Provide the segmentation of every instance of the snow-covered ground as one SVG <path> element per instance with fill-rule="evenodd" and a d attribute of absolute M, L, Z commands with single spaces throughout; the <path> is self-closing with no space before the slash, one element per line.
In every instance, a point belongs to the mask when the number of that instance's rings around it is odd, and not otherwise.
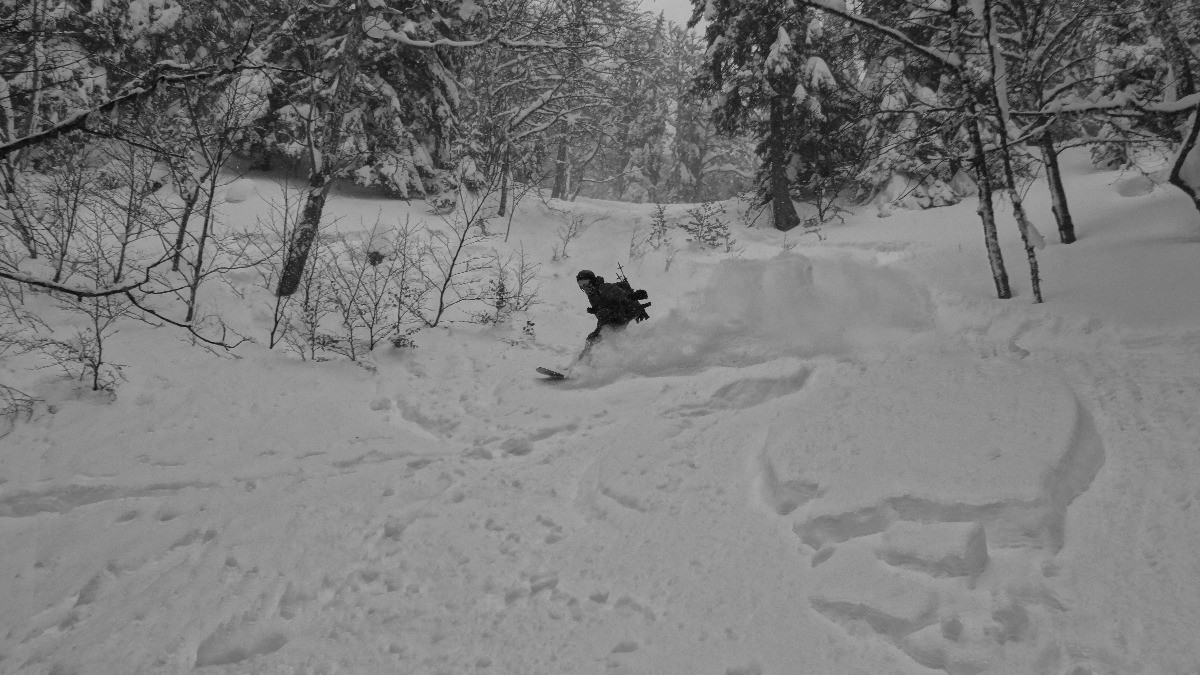
<path fill-rule="evenodd" d="M 995 301 L 974 204 L 881 217 L 866 209 L 825 230 L 826 240 L 733 226 L 743 250 L 734 256 L 686 247 L 668 267 L 662 250 L 628 261 L 630 230 L 649 227 L 648 206 L 584 201 L 575 208 L 611 216 L 571 245 L 571 259 L 550 261 L 557 216 L 530 200 L 515 219 L 512 241 L 542 262 L 541 304 L 500 328 L 459 323 L 418 333 L 416 350 L 379 350 L 368 369 L 342 360 L 313 363 L 251 344 L 225 360 L 188 345 L 173 330 L 128 324 L 111 345 L 128 378 L 111 398 L 81 392 L 76 383 L 4 362 L 4 376 L 47 399 L 47 407 L 0 439 L 0 673 L 497 673 L 796 674 L 964 673 L 1080 675 L 1200 673 L 1200 218 L 1183 195 L 1167 187 L 1142 195 L 1130 176 L 1091 170 L 1079 154 L 1067 156 L 1079 243 L 1041 251 L 1046 304 L 1032 305 L 1015 226 L 1005 213 L 1006 258 L 1019 297 Z M 593 366 L 560 383 L 540 379 L 535 366 L 566 367 L 593 325 L 573 276 L 583 266 L 612 279 L 618 261 L 652 299 L 651 319 L 598 346 Z M 329 206 L 346 224 L 424 214 L 423 208 L 346 195 Z M 225 206 L 228 220 L 252 223 L 274 186 L 260 178 L 257 196 Z M 1028 203 L 1054 241 L 1047 199 L 1039 184 Z M 227 309 L 262 339 L 262 311 Z M 266 295 L 244 279 L 247 302 L 265 307 Z"/>

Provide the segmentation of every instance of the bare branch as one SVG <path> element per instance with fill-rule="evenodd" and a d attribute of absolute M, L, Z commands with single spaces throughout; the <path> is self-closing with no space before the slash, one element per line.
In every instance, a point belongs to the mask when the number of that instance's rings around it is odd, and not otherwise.
<path fill-rule="evenodd" d="M 208 80 L 250 69 L 248 65 L 240 63 L 234 66 L 222 68 L 207 68 L 196 70 L 173 63 L 165 62 L 157 65 L 155 70 L 143 76 L 106 102 L 88 110 L 75 114 L 48 128 L 19 139 L 0 145 L 0 159 L 24 148 L 39 144 L 73 131 L 84 129 L 87 122 L 95 114 L 108 112 L 119 105 L 141 99 L 156 91 L 162 84 L 175 85 L 190 82 Z"/>

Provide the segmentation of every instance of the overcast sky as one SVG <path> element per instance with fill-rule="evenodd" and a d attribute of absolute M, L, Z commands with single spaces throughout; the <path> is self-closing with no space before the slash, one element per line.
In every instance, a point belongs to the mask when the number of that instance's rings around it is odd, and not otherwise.
<path fill-rule="evenodd" d="M 691 4 L 690 0 L 641 0 L 641 6 L 647 11 L 656 13 L 663 12 L 668 19 L 680 25 L 684 25 L 690 17 L 691 11 Z"/>

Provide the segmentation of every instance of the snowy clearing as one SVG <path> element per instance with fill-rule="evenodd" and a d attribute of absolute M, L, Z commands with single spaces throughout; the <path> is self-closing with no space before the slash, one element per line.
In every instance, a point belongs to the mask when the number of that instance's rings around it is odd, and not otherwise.
<path fill-rule="evenodd" d="M 1050 244 L 1042 254 L 1047 303 L 1032 305 L 1012 213 L 1001 224 L 1017 299 L 995 301 L 973 203 L 876 218 L 872 208 L 824 230 L 825 241 L 759 229 L 733 229 L 744 250 L 733 256 L 687 247 L 667 270 L 661 251 L 628 261 L 629 229 L 648 224 L 650 206 L 582 200 L 577 208 L 611 216 L 573 244 L 572 259 L 550 262 L 556 216 L 531 200 L 518 212 L 511 241 L 543 262 L 542 302 L 502 327 L 455 323 L 416 334 L 416 350 L 378 349 L 368 369 L 341 359 L 311 363 L 259 344 L 239 347 L 238 359 L 218 358 L 161 329 L 129 324 L 111 342 L 128 380 L 106 398 L 48 371 L 8 367 L 5 376 L 47 400 L 36 416 L 0 438 L 0 673 L 717 673 L 1171 674 L 1200 672 L 1200 418 L 1200 224 L 1187 198 L 1173 189 L 1123 190 L 1127 176 L 1092 170 L 1074 153 L 1067 164 L 1081 240 L 1070 246 Z M 598 346 L 593 366 L 560 383 L 538 378 L 534 367 L 566 368 L 593 324 L 573 276 L 583 266 L 611 278 L 618 262 L 652 299 L 651 319 Z M 431 218 L 421 206 L 343 195 L 329 203 L 346 232 L 383 217 Z M 261 340 L 265 292 L 242 278 L 243 302 L 217 288 L 210 301 Z M 273 185 L 262 178 L 236 183 L 224 205 L 227 220 L 253 223 Z M 1038 184 L 1026 206 L 1048 220 L 1048 197 Z"/>

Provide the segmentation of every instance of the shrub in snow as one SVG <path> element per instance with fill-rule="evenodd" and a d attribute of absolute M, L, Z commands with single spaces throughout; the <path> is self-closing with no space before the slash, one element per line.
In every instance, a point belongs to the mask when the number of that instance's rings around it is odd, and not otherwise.
<path fill-rule="evenodd" d="M 559 261 L 569 258 L 568 249 L 569 244 L 580 237 L 594 225 L 608 219 L 608 214 L 595 214 L 589 215 L 574 211 L 562 213 L 562 224 L 554 230 L 559 242 L 552 250 L 552 261 Z"/>
<path fill-rule="evenodd" d="M 86 382 L 93 391 L 113 392 L 118 384 L 126 379 L 123 373 L 124 365 L 111 362 L 105 351 L 108 342 L 118 331 L 120 319 L 130 317 L 130 304 L 126 301 L 106 297 L 102 298 L 87 298 L 77 301 L 59 299 L 58 306 L 73 315 L 72 336 L 68 339 L 51 338 L 40 342 L 38 349 L 70 378 Z"/>
<path fill-rule="evenodd" d="M 39 345 L 38 339 L 41 331 L 48 328 L 40 318 L 16 304 L 24 300 L 19 286 L 10 286 L 8 281 L 0 280 L 0 294 L 6 302 L 0 303 L 0 365 L 9 357 L 16 356 L 36 350 Z M 28 420 L 32 418 L 36 406 L 41 400 L 14 387 L 0 383 L 0 438 L 7 434 L 18 420 Z"/>
<path fill-rule="evenodd" d="M 23 420 L 31 420 L 36 407 L 42 400 L 32 396 L 12 387 L 0 383 L 0 438 L 4 437 L 18 421 Z"/>
<path fill-rule="evenodd" d="M 667 219 L 665 207 L 661 204 L 656 204 L 651 217 L 651 230 L 647 237 L 646 242 L 652 249 L 657 250 L 668 242 L 667 234 L 671 226 Z"/>
<path fill-rule="evenodd" d="M 488 310 L 473 313 L 472 317 L 475 322 L 490 325 L 498 325 L 507 322 L 513 313 L 527 310 L 535 303 L 538 290 L 537 279 L 538 264 L 533 262 L 523 250 L 516 254 L 510 254 L 506 259 L 497 251 L 493 250 L 492 256 L 491 275 L 487 282 L 485 292 L 481 300 L 489 306 Z M 531 333 L 532 322 L 527 322 L 526 331 Z"/>
<path fill-rule="evenodd" d="M 735 243 L 726 220 L 722 218 L 725 212 L 724 207 L 714 202 L 704 202 L 687 211 L 689 219 L 682 224 L 683 229 L 692 236 L 693 240 L 707 248 L 722 249 L 726 252 L 732 252 Z"/>

